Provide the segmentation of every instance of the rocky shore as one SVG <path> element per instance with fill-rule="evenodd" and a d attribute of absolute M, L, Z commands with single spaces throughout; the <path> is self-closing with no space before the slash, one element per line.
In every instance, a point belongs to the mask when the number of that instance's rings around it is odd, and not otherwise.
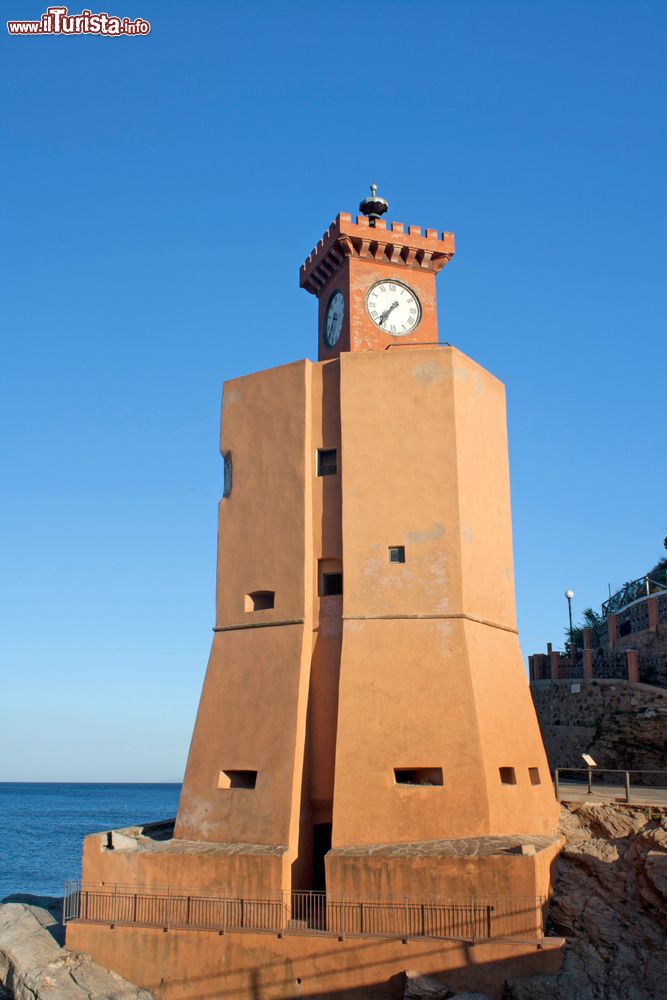
<path fill-rule="evenodd" d="M 560 829 L 567 841 L 558 861 L 558 872 L 550 913 L 550 933 L 566 936 L 568 942 L 563 970 L 558 976 L 513 980 L 507 984 L 506 1000 L 663 1000 L 667 1000 L 667 807 L 567 804 L 562 807 Z"/>
<path fill-rule="evenodd" d="M 114 973 L 101 967 L 87 956 L 69 951 L 63 947 L 64 933 L 61 921 L 61 906 L 58 900 L 36 897 L 16 897 L 0 905 L 0 1000 L 154 1000 L 153 995 L 127 982 Z"/>
<path fill-rule="evenodd" d="M 566 937 L 568 942 L 563 969 L 558 975 L 508 980 L 504 1000 L 667 1000 L 667 807 L 563 803 L 559 828 L 567 840 L 558 862 L 558 871 L 551 908 L 549 933 Z M 152 995 L 93 962 L 89 957 L 64 950 L 58 901 L 17 897 L 0 905 L 0 1000 L 153 1000 Z M 454 995 L 444 983 L 407 973 L 404 994 L 412 1000 L 443 1000 Z"/>

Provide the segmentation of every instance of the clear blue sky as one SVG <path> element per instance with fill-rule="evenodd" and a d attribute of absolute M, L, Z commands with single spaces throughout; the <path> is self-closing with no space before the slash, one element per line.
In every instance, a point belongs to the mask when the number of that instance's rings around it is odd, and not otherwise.
<path fill-rule="evenodd" d="M 338 211 L 354 211 L 372 179 L 377 180 L 395 221 L 456 231 L 457 256 L 438 280 L 441 335 L 499 376 L 507 385 L 518 611 L 524 654 L 561 640 L 566 616 L 565 587 L 575 589 L 575 614 L 658 559 L 667 526 L 665 440 L 666 3 L 439 0 L 435 2 L 161 2 L 114 0 L 100 9 L 151 21 L 149 38 L 2 38 L 1 67 L 4 102 L 1 416 L 0 779 L 177 780 L 181 778 L 212 635 L 217 505 L 223 484 L 217 437 L 222 380 L 316 354 L 316 300 L 298 288 L 298 267 Z M 3 17 L 39 17 L 46 4 L 7 0 Z"/>

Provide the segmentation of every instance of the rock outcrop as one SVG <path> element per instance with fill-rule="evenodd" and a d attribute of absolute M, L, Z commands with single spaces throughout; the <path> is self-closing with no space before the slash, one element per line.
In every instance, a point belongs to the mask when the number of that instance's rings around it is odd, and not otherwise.
<path fill-rule="evenodd" d="M 508 980 L 505 1000 L 553 1000 L 560 997 L 570 1000 L 667 1000 L 667 807 L 573 804 L 563 805 L 560 828 L 567 841 L 558 861 L 558 872 L 550 913 L 550 932 L 567 937 L 568 941 L 563 970 L 556 976 Z"/>
<path fill-rule="evenodd" d="M 7 902 L 0 906 L 0 998 L 12 998 L 16 1000 L 154 1000 L 152 994 L 129 983 L 114 973 L 99 966 L 87 956 L 68 951 L 61 946 L 62 934 L 58 901 L 43 900 L 41 905 L 25 902 Z"/>
<path fill-rule="evenodd" d="M 411 971 L 406 971 L 403 1000 L 491 1000 L 487 995 L 479 993 L 459 993 L 451 990 L 437 978 Z"/>

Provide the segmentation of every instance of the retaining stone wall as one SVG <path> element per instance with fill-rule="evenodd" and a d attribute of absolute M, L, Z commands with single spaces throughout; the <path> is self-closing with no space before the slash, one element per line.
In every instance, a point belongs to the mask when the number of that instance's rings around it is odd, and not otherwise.
<path fill-rule="evenodd" d="M 531 682 L 531 691 L 550 767 L 584 767 L 580 754 L 587 752 L 595 759 L 599 767 L 636 770 L 667 769 L 667 691 L 621 681 L 555 681 Z M 665 783 L 667 775 L 663 775 L 662 780 L 649 783 Z"/>

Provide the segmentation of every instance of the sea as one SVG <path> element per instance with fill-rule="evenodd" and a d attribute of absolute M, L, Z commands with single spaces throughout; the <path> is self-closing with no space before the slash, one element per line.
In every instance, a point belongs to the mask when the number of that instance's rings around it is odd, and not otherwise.
<path fill-rule="evenodd" d="M 31 894 L 39 896 L 62 896 L 64 881 L 80 878 L 82 841 L 86 834 L 175 817 L 181 784 L 107 783 L 0 783 L 0 901 L 16 894 Z"/>

